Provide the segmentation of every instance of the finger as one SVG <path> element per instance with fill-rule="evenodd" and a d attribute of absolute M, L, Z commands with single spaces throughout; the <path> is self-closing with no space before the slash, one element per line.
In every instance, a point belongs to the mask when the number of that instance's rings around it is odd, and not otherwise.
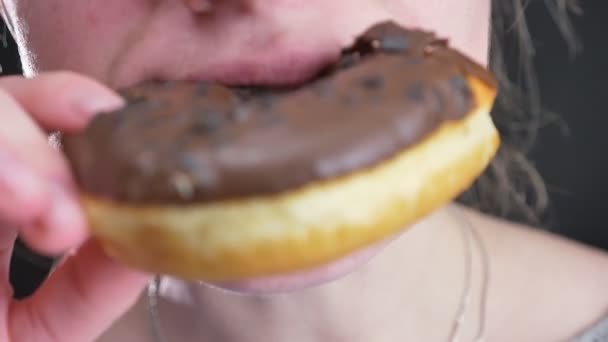
<path fill-rule="evenodd" d="M 69 171 L 59 151 L 52 149 L 39 128 L 14 99 L 4 92 L 0 91 L 1 122 L 10 124 L 0 124 L 0 217 L 25 228 L 22 232 L 24 239 L 33 248 L 40 252 L 53 254 L 61 252 L 76 245 L 86 238 L 86 224 L 74 192 Z"/>
<path fill-rule="evenodd" d="M 70 342 L 93 341 L 112 325 L 112 323 L 132 306 L 146 284 L 151 279 L 149 275 L 139 273 L 122 266 L 106 256 L 95 242 L 87 242 L 77 254 L 70 257 L 53 272 L 49 278 L 33 296 L 21 302 L 14 302 L 9 312 L 9 331 L 14 341 L 27 341 Z"/>
<path fill-rule="evenodd" d="M 37 170 L 49 171 L 56 176 L 60 175 L 65 177 L 67 172 L 63 159 L 57 157 L 58 153 L 50 153 L 44 146 L 48 145 L 48 139 L 45 133 L 53 130 L 70 131 L 80 129 L 88 122 L 93 115 L 114 109 L 123 105 L 125 100 L 112 91 L 94 80 L 69 72 L 56 72 L 43 74 L 31 79 L 16 76 L 6 77 L 0 77 L 0 144 L 9 144 L 16 155 L 27 157 L 27 161 Z"/>
<path fill-rule="evenodd" d="M 34 119 L 38 124 L 47 130 L 58 130 L 69 131 L 81 129 L 89 120 L 93 116 L 102 112 L 113 110 L 124 104 L 124 99 L 105 86 L 89 78 L 70 72 L 52 72 L 39 75 L 31 79 L 15 76 L 0 78 L 0 87 L 15 99 Z"/>
<path fill-rule="evenodd" d="M 15 98 L 1 87 L 0 89 L 0 149 L 5 158 L 11 158 L 15 161 L 21 162 L 22 167 L 30 167 L 30 173 L 38 170 L 41 174 L 38 176 L 59 177 L 66 178 L 67 169 L 65 164 L 62 161 L 58 152 L 51 149 L 43 131 Z"/>
<path fill-rule="evenodd" d="M 8 281 L 9 277 L 9 271 L 10 261 L 13 249 L 13 247 L 17 237 L 17 231 L 10 224 L 0 221 L 0 307 L 5 307 L 8 299 L 12 297 L 12 290 Z"/>
<path fill-rule="evenodd" d="M 24 240 L 33 248 L 40 252 L 54 254 L 59 253 L 82 242 L 86 237 L 85 222 L 76 198 L 69 169 L 62 155 L 50 146 L 44 131 L 40 125 L 48 130 L 60 129 L 65 130 L 79 129 L 96 113 L 112 109 L 122 105 L 123 100 L 111 91 L 92 80 L 70 73 L 53 73 L 39 76 L 33 79 L 27 79 L 20 77 L 10 77 L 0 78 L 0 191 L 0 215 L 26 227 L 23 231 Z"/>
<path fill-rule="evenodd" d="M 0 217 L 9 222 L 19 224 L 30 224 L 34 218 L 41 217 L 48 209 L 50 205 L 50 200 L 46 183 L 27 166 L 1 149 L 0 150 Z"/>

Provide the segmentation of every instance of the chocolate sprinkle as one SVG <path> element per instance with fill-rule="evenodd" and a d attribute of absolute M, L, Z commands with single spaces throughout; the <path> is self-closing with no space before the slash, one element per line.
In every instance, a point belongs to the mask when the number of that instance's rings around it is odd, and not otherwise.
<path fill-rule="evenodd" d="M 423 103 L 425 99 L 425 85 L 421 82 L 419 81 L 414 83 L 407 86 L 407 100 L 409 100 L 420 103 Z"/>
<path fill-rule="evenodd" d="M 222 114 L 218 112 L 214 111 L 206 111 L 195 114 L 193 122 L 189 127 L 189 132 L 194 135 L 212 133 L 220 129 L 224 124 L 225 120 Z"/>
<path fill-rule="evenodd" d="M 367 89 L 368 90 L 377 90 L 381 89 L 384 83 L 384 79 L 380 76 L 374 75 L 372 76 L 367 76 L 363 78 L 360 82 L 363 88 Z"/>
<path fill-rule="evenodd" d="M 448 83 L 461 95 L 467 100 L 468 100 L 472 99 L 473 95 L 473 94 L 467 82 L 463 76 L 459 74 L 451 76 L 448 80 Z"/>
<path fill-rule="evenodd" d="M 209 84 L 208 82 L 201 82 L 197 87 L 196 92 L 197 96 L 205 96 L 208 94 Z"/>
<path fill-rule="evenodd" d="M 391 36 L 385 37 L 380 40 L 379 48 L 386 52 L 393 53 L 401 53 L 405 52 L 408 48 L 408 39 L 404 36 L 401 35 L 397 36 Z"/>

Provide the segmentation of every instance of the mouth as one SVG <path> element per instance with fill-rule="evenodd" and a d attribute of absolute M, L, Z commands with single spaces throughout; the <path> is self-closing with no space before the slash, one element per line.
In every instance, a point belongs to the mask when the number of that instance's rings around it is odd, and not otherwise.
<path fill-rule="evenodd" d="M 313 41 L 309 39 L 291 40 L 286 42 L 260 43 L 244 42 L 238 43 L 228 42 L 219 49 L 215 48 L 210 42 L 204 41 L 199 44 L 177 47 L 174 54 L 167 53 L 167 49 L 176 44 L 162 43 L 144 43 L 122 56 L 122 60 L 111 73 L 108 82 L 113 88 L 127 88 L 148 81 L 200 81 L 215 82 L 228 86 L 250 86 L 283 87 L 303 84 L 312 79 L 325 67 L 333 63 L 341 57 L 343 47 L 347 46 L 355 39 L 354 35 L 345 41 L 327 38 Z"/>
<path fill-rule="evenodd" d="M 263 56 L 259 58 L 251 57 L 230 61 L 223 61 L 205 66 L 197 71 L 186 72 L 180 79 L 190 81 L 211 81 L 230 86 L 250 86 L 283 87 L 301 85 L 313 80 L 326 66 L 335 62 L 341 55 L 341 50 L 334 49 L 330 51 L 313 52 L 309 51 L 294 51 L 278 53 L 272 56 Z"/>

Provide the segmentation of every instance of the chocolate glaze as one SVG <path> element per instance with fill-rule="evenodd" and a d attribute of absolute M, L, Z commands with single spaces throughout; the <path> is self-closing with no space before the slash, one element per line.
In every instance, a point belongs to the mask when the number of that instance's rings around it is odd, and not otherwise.
<path fill-rule="evenodd" d="M 341 60 L 323 70 L 313 81 L 293 89 L 231 88 L 206 82 L 147 83 L 122 92 L 129 104 L 122 110 L 97 116 L 83 132 L 63 136 L 63 146 L 82 191 L 116 200 L 140 204 L 201 202 L 277 193 L 297 188 L 312 182 L 337 177 L 375 165 L 418 142 L 445 121 L 462 119 L 476 104 L 465 78 L 469 73 L 496 87 L 493 77 L 483 68 L 449 47 L 445 41 L 428 32 L 404 29 L 391 22 L 383 22 L 371 28 L 343 53 Z"/>

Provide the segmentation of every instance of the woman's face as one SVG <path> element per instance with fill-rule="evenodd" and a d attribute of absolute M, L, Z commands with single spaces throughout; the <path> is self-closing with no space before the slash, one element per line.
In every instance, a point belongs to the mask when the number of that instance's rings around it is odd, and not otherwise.
<path fill-rule="evenodd" d="M 265 83 L 276 84 L 296 82 L 311 75 L 324 63 L 336 56 L 342 46 L 349 43 L 359 33 L 375 22 L 392 19 L 406 26 L 433 30 L 479 62 L 486 63 L 491 0 L 200 0 L 212 6 L 209 12 L 196 14 L 196 0 L 0 0 L 19 45 L 26 74 L 31 75 L 41 72 L 60 69 L 76 71 L 96 78 L 114 87 L 120 88 L 149 79 L 209 79 L 232 83 Z"/>

